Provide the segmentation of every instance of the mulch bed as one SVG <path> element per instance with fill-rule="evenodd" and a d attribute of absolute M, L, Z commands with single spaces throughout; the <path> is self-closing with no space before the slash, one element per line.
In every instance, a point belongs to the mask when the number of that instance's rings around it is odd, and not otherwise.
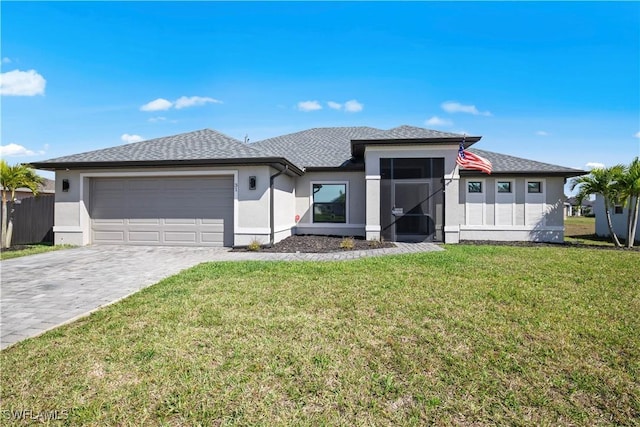
<path fill-rule="evenodd" d="M 360 237 L 353 237 L 347 238 L 339 236 L 296 235 L 293 235 L 275 244 L 271 247 L 262 247 L 259 252 L 298 253 L 324 253 L 350 251 L 397 247 L 394 243 L 390 242 L 368 241 Z M 353 243 L 353 248 L 345 248 L 340 246 L 348 239 Z M 248 252 L 247 248 L 235 248 L 231 251 L 238 252 Z"/>
<path fill-rule="evenodd" d="M 258 251 L 263 252 L 286 253 L 327 253 L 336 252 L 353 251 L 396 247 L 395 243 L 389 242 L 368 241 L 361 237 L 353 237 L 347 238 L 339 236 L 297 235 L 293 235 L 269 247 L 263 247 Z M 629 248 L 617 248 L 613 246 L 604 246 L 579 243 L 542 243 L 523 241 L 508 242 L 476 240 L 460 241 L 461 244 L 476 245 L 504 246 L 523 247 L 567 247 L 584 248 L 604 250 L 622 250 L 640 252 L 640 247 Z M 353 247 L 349 248 L 341 247 L 345 239 L 350 239 L 353 243 Z M 233 248 L 232 252 L 247 252 L 249 251 L 246 247 Z"/>

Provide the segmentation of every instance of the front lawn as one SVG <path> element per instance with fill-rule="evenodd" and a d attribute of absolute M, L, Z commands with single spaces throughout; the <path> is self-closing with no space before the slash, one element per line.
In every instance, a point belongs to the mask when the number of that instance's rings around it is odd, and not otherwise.
<path fill-rule="evenodd" d="M 638 275 L 640 253 L 557 247 L 503 247 L 453 245 L 442 252 L 326 263 L 283 262 L 203 263 L 76 322 L 0 352 L 2 413 L 5 421 L 24 410 L 58 416 L 73 425 L 584 425 L 632 425 L 640 415 L 640 281 Z"/>
<path fill-rule="evenodd" d="M 70 245 L 54 245 L 47 243 L 40 244 L 18 245 L 7 249 L 3 249 L 0 253 L 0 260 L 10 259 L 25 256 L 48 252 L 72 247 L 74 246 Z"/>

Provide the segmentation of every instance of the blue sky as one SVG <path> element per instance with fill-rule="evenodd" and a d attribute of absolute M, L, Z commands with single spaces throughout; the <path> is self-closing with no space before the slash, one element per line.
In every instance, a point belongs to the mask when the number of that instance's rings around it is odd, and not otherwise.
<path fill-rule="evenodd" d="M 215 129 L 241 140 L 247 135 L 253 141 L 313 127 L 363 125 L 387 129 L 404 124 L 483 136 L 477 148 L 583 169 L 594 163 L 608 165 L 627 163 L 640 153 L 640 3 L 508 2 L 439 3 L 433 2 L 284 3 L 160 2 L 24 3 L 2 2 L 1 54 L 2 62 L 1 135 L 2 155 L 9 163 L 34 161 L 204 128 Z"/>

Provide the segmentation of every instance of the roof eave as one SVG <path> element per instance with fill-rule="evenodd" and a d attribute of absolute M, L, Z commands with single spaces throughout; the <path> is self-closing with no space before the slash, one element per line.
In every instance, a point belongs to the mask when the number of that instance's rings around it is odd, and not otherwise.
<path fill-rule="evenodd" d="M 63 169 L 85 169 L 89 168 L 104 169 L 108 168 L 153 167 L 159 167 L 180 166 L 184 167 L 193 166 L 208 166 L 217 165 L 234 166 L 257 165 L 264 165 L 271 166 L 275 164 L 284 166 L 288 166 L 288 170 L 299 176 L 303 175 L 304 171 L 288 160 L 282 157 L 264 157 L 260 158 L 209 159 L 168 160 L 140 161 L 107 161 L 93 162 L 89 161 L 79 162 L 34 162 L 30 164 L 37 169 L 53 171 Z"/>
<path fill-rule="evenodd" d="M 330 166 L 326 166 L 306 167 L 304 172 L 360 172 L 365 170 L 365 164 L 355 164 L 357 165 L 339 166 L 334 167 Z"/>
<path fill-rule="evenodd" d="M 465 149 L 477 142 L 483 137 L 480 136 L 462 136 L 458 137 L 436 138 L 401 139 L 367 139 L 351 140 L 351 152 L 354 157 L 362 156 L 367 145 L 440 145 L 458 144 L 462 143 Z"/>
<path fill-rule="evenodd" d="M 497 175 L 508 176 L 506 175 L 514 176 L 512 175 L 525 176 L 558 176 L 567 178 L 572 177 L 584 175 L 589 173 L 586 171 L 582 171 L 578 170 L 572 171 L 497 171 L 493 170 L 491 174 L 492 176 Z M 487 174 L 480 171 L 470 170 L 460 170 L 460 176 L 482 176 Z"/>

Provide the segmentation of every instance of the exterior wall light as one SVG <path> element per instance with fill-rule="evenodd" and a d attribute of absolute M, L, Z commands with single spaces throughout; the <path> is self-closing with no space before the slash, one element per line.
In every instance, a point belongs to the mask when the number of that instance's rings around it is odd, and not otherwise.
<path fill-rule="evenodd" d="M 252 190 L 256 190 L 257 179 L 256 176 L 250 176 L 249 179 L 249 189 Z"/>
<path fill-rule="evenodd" d="M 70 187 L 69 179 L 63 179 L 62 182 L 62 191 L 64 192 L 68 192 Z"/>

